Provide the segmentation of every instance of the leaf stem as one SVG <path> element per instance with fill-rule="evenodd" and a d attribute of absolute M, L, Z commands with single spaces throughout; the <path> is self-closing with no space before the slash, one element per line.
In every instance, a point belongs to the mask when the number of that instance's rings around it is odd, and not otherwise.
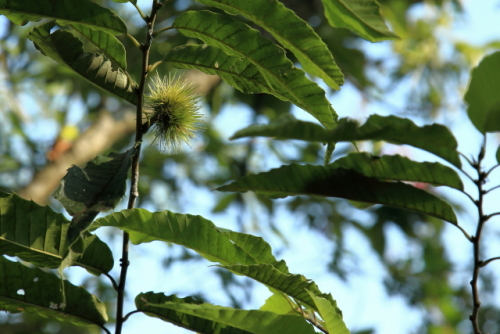
<path fill-rule="evenodd" d="M 496 260 L 500 260 L 500 257 L 493 257 L 495 258 L 491 258 L 485 261 L 482 261 L 481 263 L 481 267 L 483 267 L 490 263 L 491 262 L 495 261 Z"/>
<path fill-rule="evenodd" d="M 475 236 L 472 236 L 474 259 L 473 277 L 470 283 L 471 284 L 473 304 L 473 311 L 469 318 L 472 324 L 474 334 L 481 334 L 481 331 L 479 327 L 478 318 L 479 309 L 481 305 L 479 294 L 478 284 L 480 269 L 483 265 L 483 263 L 480 259 L 480 242 L 484 224 L 488 220 L 488 216 L 484 215 L 483 210 L 483 198 L 485 194 L 483 187 L 487 175 L 481 171 L 481 163 L 483 159 L 486 145 L 486 138 L 485 136 L 478 158 L 477 163 L 472 163 L 471 166 L 475 168 L 478 175 L 478 179 L 474 181 L 478 189 L 478 200 L 474 202 L 478 211 L 478 222 Z"/>
<path fill-rule="evenodd" d="M 166 27 L 154 32 L 153 35 L 154 39 L 155 38 L 161 33 L 168 30 L 175 29 L 174 27 L 170 26 L 168 27 Z"/>
<path fill-rule="evenodd" d="M 128 209 L 133 209 L 139 194 L 138 190 L 139 170 L 139 162 L 140 152 L 143 134 L 143 127 L 142 122 L 143 116 L 142 109 L 144 98 L 144 91 L 148 74 L 148 67 L 150 50 L 153 38 L 154 25 L 158 11 L 162 5 L 158 3 L 158 0 L 152 0 L 151 16 L 145 16 L 139 8 L 134 4 L 147 24 L 146 42 L 141 47 L 143 55 L 142 59 L 141 76 L 140 84 L 136 90 L 137 97 L 138 97 L 136 113 L 136 133 L 135 140 L 136 152 L 132 159 L 131 186 L 128 205 Z M 121 267 L 120 278 L 117 291 L 118 295 L 117 300 L 116 321 L 115 334 L 121 334 L 123 324 L 127 317 L 123 317 L 123 309 L 125 293 L 125 286 L 127 274 L 127 270 L 129 265 L 128 253 L 129 243 L 129 233 L 123 232 L 122 255 L 120 262 Z"/>
<path fill-rule="evenodd" d="M 103 273 L 105 276 L 109 278 L 112 284 L 113 287 L 117 292 L 118 288 L 118 284 L 117 284 L 115 279 L 110 275 L 108 274 L 110 273 Z"/>

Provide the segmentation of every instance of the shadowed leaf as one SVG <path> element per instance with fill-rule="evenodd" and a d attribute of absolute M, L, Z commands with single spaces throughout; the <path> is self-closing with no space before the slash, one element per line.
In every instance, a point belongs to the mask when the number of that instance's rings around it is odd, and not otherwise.
<path fill-rule="evenodd" d="M 29 33 L 28 38 L 34 42 L 36 47 L 43 54 L 68 67 L 93 84 L 135 105 L 137 102 L 137 97 L 132 88 L 137 87 L 135 82 L 129 80 L 127 76 L 121 69 L 113 70 L 111 61 L 106 58 L 103 54 L 97 53 L 90 53 L 84 52 L 82 42 L 67 31 L 58 30 L 50 35 L 50 30 L 54 25 L 53 21 L 36 27 Z"/>
<path fill-rule="evenodd" d="M 295 14 L 292 10 L 288 9 L 280 2 L 275 0 L 261 1 L 235 0 L 196 0 L 199 2 L 208 6 L 219 8 L 229 13 L 241 15 L 252 21 L 266 30 L 285 48 L 293 52 L 302 65 L 305 71 L 322 79 L 333 89 L 340 89 L 339 85 L 344 83 L 343 75 L 335 62 L 331 53 L 328 49 L 326 45 L 310 26 Z"/>
<path fill-rule="evenodd" d="M 61 214 L 54 212 L 50 207 L 43 207 L 31 201 L 24 200 L 15 194 L 7 194 L 0 191 L 0 254 L 18 257 L 25 261 L 41 267 L 50 268 L 58 268 L 67 250 L 66 237 L 70 222 Z M 96 236 L 86 233 L 84 237 L 85 249 L 83 256 L 77 258 L 75 264 L 84 268 L 93 274 L 108 273 L 113 267 L 113 259 L 110 248 Z"/>
<path fill-rule="evenodd" d="M 147 314 L 175 324 L 194 331 L 209 334 L 229 333 L 242 334 L 254 333 L 255 334 L 266 334 L 287 333 L 316 334 L 313 328 L 302 316 L 292 315 L 282 315 L 267 311 L 253 310 L 242 310 L 208 304 L 204 303 L 202 304 L 196 303 L 191 300 L 180 299 L 173 296 L 166 296 L 161 293 L 148 292 L 140 294 L 135 299 L 136 305 L 139 310 Z"/>
<path fill-rule="evenodd" d="M 373 177 L 384 180 L 392 180 L 422 182 L 429 183 L 435 186 L 448 186 L 459 190 L 463 190 L 463 185 L 461 180 L 457 173 L 452 169 L 438 163 L 422 162 L 416 162 L 399 155 L 390 156 L 388 155 L 379 157 L 371 155 L 367 153 L 351 153 L 348 155 L 338 159 L 331 164 L 332 167 L 338 167 L 346 169 L 353 169 L 367 177 Z"/>
<path fill-rule="evenodd" d="M 367 177 L 351 169 L 337 168 L 333 166 L 320 166 L 293 164 L 255 175 L 248 175 L 230 184 L 217 188 L 220 191 L 236 191 L 240 192 L 251 191 L 274 197 L 284 197 L 296 195 L 316 195 L 330 197 L 337 197 L 356 201 L 388 205 L 430 215 L 457 224 L 455 213 L 449 204 L 431 194 L 407 184 L 399 182 L 382 182 L 375 178 Z"/>
<path fill-rule="evenodd" d="M 101 30 L 114 35 L 126 33 L 127 29 L 125 24 L 115 13 L 108 9 L 100 6 L 93 2 L 86 0 L 72 1 L 74 0 L 25 0 L 21 1 L 17 0 L 0 0 L 0 14 L 5 15 L 16 24 L 23 25 L 30 21 L 37 21 L 43 18 L 49 18 L 58 20 L 62 23 L 78 23 L 88 26 L 89 28 Z"/>
<path fill-rule="evenodd" d="M 329 23 L 332 27 L 349 29 L 356 34 L 365 39 L 372 42 L 377 42 L 385 40 L 398 38 L 397 36 L 388 29 L 380 13 L 380 5 L 374 0 L 322 0 L 325 10 L 325 15 Z"/>
<path fill-rule="evenodd" d="M 72 242 L 83 231 L 87 229 L 99 212 L 103 211 L 107 211 L 115 207 L 125 194 L 127 175 L 131 165 L 131 158 L 137 149 L 133 148 L 123 153 L 111 153 L 107 156 L 99 155 L 91 161 L 83 168 L 76 166 L 71 167 L 68 171 L 67 175 L 62 179 L 61 184 L 54 194 L 54 197 L 61 202 L 68 212 L 73 218 L 68 233 L 68 237 Z"/>
<path fill-rule="evenodd" d="M 119 65 L 121 69 L 126 70 L 127 68 L 126 56 L 126 52 L 125 48 L 121 42 L 114 36 L 103 31 L 89 29 L 87 26 L 76 24 L 72 24 L 71 27 L 77 31 L 89 40 L 93 44 L 97 47 L 102 50 L 107 57 Z"/>
<path fill-rule="evenodd" d="M 0 256 L 0 301 L 0 309 L 13 313 L 25 312 L 33 313 L 63 321 L 68 321 L 78 325 L 87 325 L 91 324 L 102 326 L 107 320 L 105 305 L 83 288 L 72 285 L 69 281 L 64 281 L 65 297 L 61 289 L 61 279 L 51 273 L 47 273 L 37 268 L 29 268 L 19 263 L 10 261 Z"/>
<path fill-rule="evenodd" d="M 175 20 L 172 26 L 188 37 L 197 38 L 209 45 L 220 48 L 228 55 L 239 58 L 245 58 L 253 64 L 261 73 L 271 89 L 281 95 L 291 102 L 308 112 L 316 118 L 327 128 L 334 128 L 337 115 L 326 98 L 324 90 L 306 77 L 304 72 L 294 66 L 290 60 L 285 57 L 285 51 L 260 35 L 258 31 L 226 15 L 217 14 L 207 11 L 190 11 L 182 14 Z"/>
<path fill-rule="evenodd" d="M 278 139 L 294 139 L 311 141 L 330 142 L 369 140 L 381 140 L 395 144 L 404 144 L 419 148 L 439 156 L 457 167 L 461 166 L 459 155 L 457 151 L 457 141 L 448 128 L 442 125 L 434 124 L 421 127 L 414 124 L 411 120 L 394 116 L 387 116 L 371 115 L 361 127 L 356 121 L 344 118 L 339 120 L 337 126 L 334 130 L 329 131 L 314 123 L 296 120 L 291 114 L 276 120 L 267 125 L 252 125 L 235 133 L 231 139 L 253 136 L 261 136 L 274 137 Z"/>

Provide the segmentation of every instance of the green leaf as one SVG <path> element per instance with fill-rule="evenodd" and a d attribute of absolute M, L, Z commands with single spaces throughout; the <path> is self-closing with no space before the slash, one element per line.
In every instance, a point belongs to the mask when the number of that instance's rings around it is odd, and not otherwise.
<path fill-rule="evenodd" d="M 83 168 L 76 166 L 71 167 L 68 171 L 67 175 L 62 179 L 61 184 L 54 194 L 54 197 L 61 202 L 68 212 L 73 218 L 68 233 L 68 237 L 72 242 L 80 233 L 88 228 L 98 213 L 102 211 L 107 211 L 115 207 L 125 194 L 126 188 L 127 173 L 130 168 L 132 157 L 135 153 L 137 149 L 133 148 L 123 153 L 111 153 L 107 156 L 99 155 L 91 161 Z"/>
<path fill-rule="evenodd" d="M 326 166 L 320 166 L 292 164 L 255 175 L 248 175 L 230 184 L 216 189 L 220 191 L 236 191 L 240 192 L 251 191 L 274 197 L 283 197 L 297 195 L 305 195 L 333 197 L 337 197 L 362 202 L 382 204 L 430 215 L 457 224 L 455 213 L 449 204 L 433 195 L 407 184 L 399 182 L 382 182 L 375 178 L 367 177 L 352 169 L 336 168 L 330 165 Z"/>
<path fill-rule="evenodd" d="M 353 169 L 367 177 L 373 177 L 384 180 L 392 180 L 422 182 L 429 183 L 435 186 L 448 186 L 459 190 L 463 190 L 463 185 L 461 179 L 453 169 L 438 163 L 420 162 L 416 162 L 399 155 L 390 156 L 388 155 L 380 157 L 371 155 L 367 153 L 351 153 L 348 155 L 338 159 L 331 164 L 332 167 L 337 167 L 347 169 Z"/>
<path fill-rule="evenodd" d="M 104 31 L 111 34 L 116 35 L 127 33 L 127 29 L 125 23 L 111 10 L 102 7 L 93 2 L 86 0 L 72 1 L 74 0 L 25 0 L 21 1 L 15 0 L 0 0 L 0 14 L 5 15 L 16 24 L 23 25 L 30 21 L 37 21 L 43 18 L 50 18 L 58 20 L 62 23 L 74 23 L 86 25 L 90 28 Z"/>
<path fill-rule="evenodd" d="M 380 13 L 380 6 L 376 0 L 322 0 L 325 10 L 325 15 L 329 23 L 332 27 L 349 29 L 356 34 L 365 39 L 372 42 L 377 42 L 385 40 L 399 38 L 388 29 Z"/>
<path fill-rule="evenodd" d="M 105 217 L 97 219 L 92 226 L 92 230 L 102 226 L 112 226 L 117 227 L 129 233 L 131 242 L 135 244 L 145 243 L 157 240 L 174 243 L 192 249 L 208 260 L 226 265 L 239 263 L 246 264 L 268 263 L 274 265 L 281 271 L 286 272 L 286 266 L 283 261 L 278 262 L 272 254 L 270 246 L 262 238 L 218 228 L 210 221 L 200 216 L 173 213 L 168 211 L 157 212 L 153 213 L 143 209 L 132 209 L 113 213 Z"/>
<path fill-rule="evenodd" d="M 247 94 L 262 93 L 266 93 L 274 95 L 282 100 L 287 101 L 286 97 L 275 91 L 271 88 L 257 68 L 247 59 L 228 56 L 221 49 L 205 45 L 183 45 L 173 49 L 165 56 L 164 60 L 170 62 L 174 67 L 185 69 L 197 69 L 205 73 L 212 75 L 217 75 L 228 84 Z"/>
<path fill-rule="evenodd" d="M 497 163 L 499 163 L 500 165 L 500 145 L 497 149 L 496 153 L 495 157 L 496 156 Z"/>
<path fill-rule="evenodd" d="M 261 73 L 273 91 L 277 92 L 291 102 L 308 112 L 316 118 L 327 128 L 334 128 L 337 115 L 326 98 L 324 90 L 306 77 L 304 71 L 297 68 L 285 56 L 285 51 L 260 35 L 258 31 L 226 15 L 217 14 L 207 11 L 190 11 L 182 14 L 175 20 L 172 26 L 188 37 L 197 38 L 207 44 L 221 49 L 230 56 L 248 59 Z"/>
<path fill-rule="evenodd" d="M 317 310 L 314 302 L 309 293 L 311 293 L 317 296 L 328 298 L 330 303 L 336 308 L 336 303 L 330 295 L 323 294 L 315 283 L 301 275 L 288 274 L 281 272 L 273 266 L 269 264 L 257 264 L 255 265 L 240 265 L 220 266 L 235 273 L 249 277 L 273 289 L 289 296 L 293 298 L 309 308 Z"/>
<path fill-rule="evenodd" d="M 130 80 L 127 76 L 121 69 L 113 70 L 111 61 L 106 58 L 102 53 L 90 53 L 84 52 L 82 42 L 67 31 L 58 30 L 51 34 L 50 31 L 54 24 L 53 22 L 49 22 L 40 26 L 36 27 L 28 34 L 28 38 L 34 42 L 37 49 L 43 54 L 68 67 L 93 84 L 133 104 L 137 104 L 137 96 L 134 91 L 136 83 Z"/>
<path fill-rule="evenodd" d="M 247 334 L 251 333 L 258 334 L 293 333 L 310 334 L 316 334 L 313 328 L 302 316 L 292 315 L 282 315 L 271 312 L 256 310 L 242 310 L 208 304 L 196 304 L 190 301 L 186 302 L 181 299 L 159 293 L 148 292 L 138 295 L 135 300 L 137 309 L 145 313 L 194 331 L 209 334 L 229 333 L 242 334 Z"/>
<path fill-rule="evenodd" d="M 313 300 L 316 306 L 315 309 L 317 309 L 326 326 L 326 328 L 329 334 L 348 334 L 350 333 L 342 319 L 341 315 L 337 312 L 335 307 L 327 300 L 321 297 L 316 296 L 313 292 L 309 292 L 310 296 Z"/>
<path fill-rule="evenodd" d="M 50 268 L 58 268 L 67 250 L 66 236 L 70 222 L 61 214 L 54 212 L 50 207 L 43 207 L 31 201 L 24 200 L 14 193 L 8 194 L 0 191 L 0 254 L 5 254 L 11 256 L 16 256 L 25 261 L 41 267 Z M 113 267 L 113 259 L 112 254 L 106 243 L 102 242 L 97 236 L 86 233 L 84 237 L 85 251 L 81 257 L 76 259 L 75 264 L 84 268 L 96 275 L 109 272 Z"/>
<path fill-rule="evenodd" d="M 461 166 L 459 155 L 457 151 L 457 141 L 448 128 L 442 125 L 435 124 L 418 127 L 409 119 L 387 116 L 371 115 L 361 127 L 357 122 L 344 118 L 339 120 L 336 129 L 328 131 L 316 124 L 297 120 L 291 114 L 286 116 L 272 122 L 268 125 L 252 125 L 235 133 L 230 139 L 234 139 L 251 136 L 261 136 L 274 137 L 278 139 L 294 139 L 311 141 L 330 142 L 369 140 L 381 140 L 396 144 L 407 144 L 427 151 L 444 159 L 457 167 Z"/>
<path fill-rule="evenodd" d="M 97 47 L 102 50 L 107 57 L 119 65 L 121 69 L 126 70 L 127 68 L 126 56 L 126 52 L 125 48 L 121 42 L 117 38 L 112 35 L 102 31 L 97 30 L 93 30 L 86 26 L 77 24 L 72 24 L 71 27 L 77 31 L 89 40 L 93 44 Z"/>
<path fill-rule="evenodd" d="M 288 9 L 280 2 L 275 0 L 261 1 L 235 0 L 196 0 L 199 2 L 208 6 L 219 8 L 229 13 L 241 15 L 252 21 L 266 30 L 285 48 L 293 52 L 302 65 L 305 71 L 322 79 L 333 89 L 338 90 L 344 82 L 344 78 L 342 73 L 336 64 L 331 53 L 328 49 L 326 45 L 308 24 L 296 15 L 292 10 Z"/>
<path fill-rule="evenodd" d="M 276 292 L 271 295 L 266 301 L 264 305 L 259 309 L 262 311 L 268 311 L 273 312 L 279 314 L 292 314 L 296 313 L 293 307 L 293 303 L 289 300 L 281 293 Z"/>
<path fill-rule="evenodd" d="M 64 294 L 61 290 L 61 279 L 51 273 L 47 273 L 37 268 L 29 268 L 19 263 L 10 261 L 1 256 L 0 258 L 0 301 L 0 309 L 13 313 L 25 312 L 30 313 L 36 313 L 43 316 L 71 322 L 78 325 L 86 325 L 93 324 L 101 327 L 108 320 L 104 304 L 83 288 L 75 286 L 64 280 Z"/>
<path fill-rule="evenodd" d="M 477 67 L 472 70 L 469 86 L 465 95 L 464 99 L 468 106 L 467 110 L 469 118 L 477 129 L 482 133 L 500 131 L 500 96 L 498 93 L 498 88 L 500 85 L 500 52 L 496 52 L 484 58 Z"/>

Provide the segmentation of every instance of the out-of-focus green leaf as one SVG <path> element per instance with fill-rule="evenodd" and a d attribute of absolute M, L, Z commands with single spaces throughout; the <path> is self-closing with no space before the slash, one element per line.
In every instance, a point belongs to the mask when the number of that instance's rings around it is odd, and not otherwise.
<path fill-rule="evenodd" d="M 60 264 L 67 251 L 66 237 L 69 225 L 69 221 L 61 214 L 54 212 L 50 207 L 43 207 L 33 202 L 22 199 L 14 193 L 8 194 L 0 191 L 0 254 L 5 254 L 11 256 L 16 256 L 27 262 L 46 268 L 57 268 Z M 77 258 L 75 264 L 84 268 L 96 275 L 109 272 L 113 267 L 113 258 L 110 248 L 96 236 L 86 233 L 84 237 L 85 251 L 81 257 Z"/>
<path fill-rule="evenodd" d="M 112 69 L 112 64 L 103 54 L 97 53 L 90 53 L 84 52 L 82 42 L 67 31 L 58 30 L 51 34 L 50 31 L 54 24 L 53 22 L 49 22 L 40 26 L 36 27 L 29 33 L 28 38 L 34 42 L 36 47 L 43 54 L 68 67 L 93 84 L 135 105 L 137 102 L 137 96 L 134 91 L 137 83 L 130 81 L 127 76 L 121 69 L 115 70 Z"/>
<path fill-rule="evenodd" d="M 278 333 L 301 334 L 316 334 L 313 328 L 302 316 L 292 315 L 284 315 L 266 311 L 254 310 L 242 310 L 208 304 L 196 304 L 191 301 L 185 302 L 184 300 L 171 296 L 166 296 L 161 293 L 148 292 L 140 294 L 135 299 L 137 309 L 147 314 L 197 332 L 209 334 L 234 334 L 247 334 L 251 333 L 258 334 L 274 334 Z"/>
<path fill-rule="evenodd" d="M 325 44 L 309 25 L 295 14 L 292 10 L 288 9 L 280 2 L 275 0 L 261 1 L 235 0 L 196 0 L 205 5 L 222 9 L 229 13 L 242 15 L 268 31 L 283 47 L 293 52 L 302 65 L 305 71 L 322 79 L 333 89 L 339 90 L 344 81 L 343 75 L 336 64 L 331 53 Z"/>
<path fill-rule="evenodd" d="M 93 2 L 86 0 L 72 1 L 74 0 L 25 0 L 21 1 L 15 0 L 0 0 L 0 14 L 5 15 L 16 24 L 23 25 L 30 21 L 37 21 L 43 18 L 49 18 L 58 20 L 62 23 L 74 23 L 86 25 L 90 28 L 104 31 L 114 35 L 125 34 L 127 30 L 125 23 L 111 10 L 102 7 Z"/>
<path fill-rule="evenodd" d="M 245 58 L 257 67 L 271 88 L 291 102 L 308 112 L 316 118 L 327 128 L 334 128 L 337 115 L 326 98 L 324 90 L 306 77 L 304 71 L 296 68 L 290 60 L 286 58 L 284 50 L 270 41 L 261 36 L 258 31 L 226 15 L 218 14 L 207 11 L 190 11 L 182 14 L 175 20 L 172 26 L 188 37 L 197 38 L 207 44 L 220 48 L 228 55 L 239 58 Z"/>
<path fill-rule="evenodd" d="M 75 286 L 64 280 L 64 294 L 61 288 L 61 279 L 51 273 L 47 273 L 37 268 L 29 268 L 19 263 L 10 261 L 0 256 L 0 299 L 0 309 L 13 313 L 25 312 L 34 313 L 63 321 L 69 321 L 78 325 L 92 325 L 102 326 L 107 320 L 105 305 L 93 295 L 83 288 Z"/>
<path fill-rule="evenodd" d="M 208 260 L 226 265 L 237 264 L 251 264 L 270 263 L 283 272 L 287 272 L 287 268 L 283 261 L 279 261 L 273 256 L 269 245 L 262 238 L 218 228 L 210 221 L 200 216 L 173 213 L 168 211 L 157 212 L 153 213 L 143 209 L 132 209 L 113 213 L 105 217 L 96 220 L 91 228 L 95 229 L 102 226 L 115 226 L 129 233 L 131 242 L 135 244 L 145 243 L 157 240 L 179 244 L 195 251 Z"/>
<path fill-rule="evenodd" d="M 472 70 L 469 86 L 465 95 L 464 99 L 468 106 L 467 110 L 469 118 L 477 129 L 482 133 L 500 131 L 500 95 L 497 88 L 500 87 L 500 52 L 497 52 L 484 58 L 477 67 Z"/>
<path fill-rule="evenodd" d="M 223 196 L 217 203 L 212 210 L 212 213 L 216 213 L 225 211 L 229 205 L 235 201 L 238 197 L 238 195 L 236 194 L 230 194 Z"/>
<path fill-rule="evenodd" d="M 430 215 L 456 224 L 457 220 L 454 211 L 449 204 L 433 195 L 407 184 L 399 182 L 382 182 L 375 178 L 367 177 L 353 169 L 336 168 L 330 165 L 326 166 L 320 166 L 293 164 L 255 175 L 247 175 L 230 184 L 217 188 L 220 191 L 236 191 L 241 192 L 252 191 L 274 197 L 284 197 L 296 195 L 303 195 L 336 197 L 363 202 L 382 204 Z"/>
<path fill-rule="evenodd" d="M 423 182 L 432 184 L 436 186 L 448 186 L 459 190 L 463 190 L 463 185 L 461 179 L 454 170 L 439 163 L 421 162 L 416 162 L 399 155 L 390 156 L 388 155 L 379 157 L 371 155 L 367 153 L 351 153 L 348 155 L 338 159 L 331 164 L 332 167 L 337 167 L 347 169 L 353 169 L 362 174 L 369 177 L 373 177 L 384 180 L 395 180 L 404 181 Z"/>
<path fill-rule="evenodd" d="M 344 118 L 339 120 L 336 129 L 329 131 L 324 129 L 317 124 L 297 120 L 291 114 L 286 116 L 272 122 L 268 125 L 252 125 L 235 133 L 230 139 L 234 139 L 251 136 L 261 136 L 274 137 L 278 139 L 294 139 L 311 141 L 330 142 L 367 140 L 381 140 L 396 144 L 406 144 L 425 150 L 438 156 L 458 167 L 462 166 L 457 150 L 457 141 L 448 128 L 442 125 L 434 124 L 421 127 L 414 124 L 411 120 L 394 116 L 387 116 L 371 115 L 361 127 L 357 122 Z"/>
<path fill-rule="evenodd" d="M 326 326 L 328 333 L 333 334 L 348 334 L 350 333 L 342 319 L 341 315 L 337 311 L 335 307 L 327 300 L 321 297 L 316 296 L 313 292 L 309 292 L 310 296 L 313 300 L 317 309 Z"/>
<path fill-rule="evenodd" d="M 495 157 L 496 156 L 497 163 L 499 163 L 500 165 L 500 145 L 497 149 L 496 153 Z"/>
<path fill-rule="evenodd" d="M 68 237 L 72 242 L 80 233 L 88 228 L 98 213 L 102 211 L 107 211 L 114 208 L 125 194 L 127 175 L 131 165 L 131 159 L 137 149 L 133 148 L 123 153 L 111 153 L 107 156 L 99 155 L 91 161 L 83 168 L 76 166 L 71 167 L 68 171 L 67 175 L 62 179 L 60 187 L 55 192 L 54 197 L 61 202 L 68 212 L 73 218 L 68 233 Z"/>
<path fill-rule="evenodd" d="M 332 27 L 349 29 L 356 34 L 365 39 L 372 42 L 377 42 L 385 40 L 397 38 L 397 36 L 388 29 L 380 13 L 380 6 L 376 0 L 322 0 L 325 10 L 325 15 L 329 23 Z"/>
<path fill-rule="evenodd" d="M 93 30 L 86 26 L 77 24 L 72 24 L 71 27 L 80 33 L 88 39 L 92 43 L 97 47 L 102 50 L 107 57 L 119 65 L 121 69 L 126 70 L 127 68 L 126 56 L 126 52 L 125 48 L 121 42 L 114 36 L 103 31 L 97 30 Z"/>
<path fill-rule="evenodd" d="M 170 62 L 174 67 L 185 69 L 197 69 L 205 73 L 218 76 L 227 83 L 246 94 L 263 93 L 272 94 L 282 100 L 287 100 L 287 98 L 272 89 L 257 68 L 247 59 L 228 56 L 221 49 L 206 45 L 185 45 L 174 48 L 166 55 L 164 60 Z"/>
<path fill-rule="evenodd" d="M 221 266 L 235 273 L 249 277 L 273 289 L 289 296 L 293 298 L 309 308 L 317 310 L 314 302 L 310 295 L 310 293 L 327 299 L 335 309 L 337 304 L 331 295 L 327 295 L 322 293 L 314 282 L 305 278 L 304 276 L 284 273 L 281 272 L 270 264 L 258 264 L 256 265 L 241 265 Z"/>

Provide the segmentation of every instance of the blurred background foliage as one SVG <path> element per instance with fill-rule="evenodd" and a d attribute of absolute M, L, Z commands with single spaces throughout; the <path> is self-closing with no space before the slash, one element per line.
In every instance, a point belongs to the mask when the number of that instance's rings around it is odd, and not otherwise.
<path fill-rule="evenodd" d="M 273 234 L 275 251 L 286 248 L 289 240 L 298 236 L 283 232 L 283 221 L 276 218 L 277 213 L 284 210 L 297 220 L 294 224 L 306 224 L 332 241 L 331 259 L 328 265 L 331 274 L 347 280 L 354 275 L 368 275 L 356 269 L 362 255 L 355 249 L 347 248 L 345 241 L 346 231 L 354 229 L 361 232 L 386 271 L 384 283 L 388 293 L 404 297 L 408 306 L 422 311 L 421 327 L 413 333 L 469 333 L 468 313 L 471 307 L 469 287 L 452 284 L 450 277 L 455 268 L 443 241 L 443 223 L 432 218 L 387 207 L 374 207 L 360 219 L 354 213 L 357 209 L 340 200 L 320 198 L 296 197 L 283 201 L 274 201 L 260 195 L 216 193 L 209 190 L 239 176 L 293 162 L 321 164 L 324 152 L 322 144 L 287 142 L 259 139 L 231 142 L 226 139 L 238 129 L 250 123 L 265 123 L 293 110 L 290 104 L 264 94 L 245 95 L 212 76 L 193 71 L 182 72 L 200 86 L 200 90 L 205 96 L 206 130 L 182 153 L 171 155 L 161 152 L 151 136 L 146 138 L 141 168 L 139 207 L 155 210 L 169 210 L 198 214 L 199 203 L 216 215 L 236 220 L 237 229 L 243 232 Z M 134 116 L 133 107 L 99 90 L 41 54 L 26 37 L 31 25 L 18 27 L 1 17 L 0 56 L 0 187 L 60 210 L 49 197 L 70 164 L 85 164 L 87 155 L 123 150 L 133 142 Z M 447 39 L 443 32 L 464 15 L 459 1 L 381 0 L 383 16 L 400 39 L 384 43 L 386 51 L 373 54 L 371 45 L 346 30 L 332 28 L 327 24 L 320 0 L 281 0 L 310 24 L 326 43 L 346 77 L 346 87 L 351 87 L 366 105 L 379 104 L 391 114 L 415 117 L 429 122 L 437 117 L 452 118 L 459 108 L 470 70 L 489 49 L 497 47 L 497 42 L 476 47 L 461 41 Z M 91 329 L 74 327 L 31 315 L 13 316 L 0 315 L 2 333 L 90 333 Z M 236 279 L 228 271 L 217 270 L 216 274 L 232 306 L 243 307 L 252 298 L 252 285 Z M 127 22 L 129 33 L 141 41 L 145 33 L 144 24 L 131 5 L 102 0 L 97 2 L 113 8 Z M 197 43 L 170 29 L 156 38 L 151 54 L 151 63 L 161 60 L 170 49 L 187 42 Z M 198 9 L 203 7 L 192 0 L 174 0 L 165 5 L 157 20 L 157 29 L 169 26 L 178 14 L 188 9 Z M 491 302 L 482 312 L 482 328 L 494 333 L 500 324 L 500 310 Z M 137 79 L 141 54 L 123 35 L 120 39 L 126 46 L 129 73 Z M 389 228 L 396 229 L 409 247 L 396 256 L 387 254 L 387 245 L 393 241 L 387 232 Z M 93 277 L 84 283 L 101 292 L 106 303 L 113 303 L 113 293 L 106 283 Z M 198 257 L 184 250 L 180 255 L 166 255 L 163 264 L 167 268 L 180 261 L 198 261 Z M 497 287 L 493 276 L 485 275 L 481 287 L 486 296 Z M 362 148 L 376 154 L 385 150 L 384 144 L 373 144 Z M 162 63 L 156 70 L 162 76 L 176 69 Z M 346 154 L 351 147 L 341 146 L 334 153 L 334 158 Z M 366 117 L 365 111 L 353 111 L 352 117 Z M 88 145 L 89 137 L 103 146 Z M 341 92 L 328 92 L 333 99 Z M 405 103 L 392 103 L 394 96 Z M 203 297 L 202 290 L 193 293 Z"/>

